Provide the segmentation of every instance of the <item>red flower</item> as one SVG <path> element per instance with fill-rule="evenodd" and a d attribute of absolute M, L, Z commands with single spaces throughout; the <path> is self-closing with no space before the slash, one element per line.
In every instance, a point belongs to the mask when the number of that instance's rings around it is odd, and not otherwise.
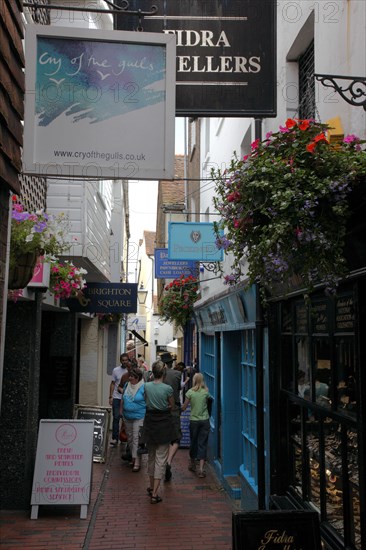
<path fill-rule="evenodd" d="M 328 141 L 324 133 L 320 133 L 322 134 L 318 134 L 314 139 L 315 142 L 326 141 L 324 142 L 328 143 Z"/>
<path fill-rule="evenodd" d="M 299 125 L 298 125 L 300 130 L 304 131 L 308 129 L 310 125 L 310 124 L 309 120 L 301 120 L 300 122 L 299 120 Z"/>
<path fill-rule="evenodd" d="M 306 147 L 306 150 L 310 153 L 314 153 L 315 148 L 316 146 L 316 142 L 312 141 L 314 142 L 309 143 Z"/>
<path fill-rule="evenodd" d="M 253 151 L 257 149 L 261 140 L 259 138 L 257 139 L 256 140 L 252 142 L 251 147 L 251 148 Z"/>
<path fill-rule="evenodd" d="M 296 126 L 296 121 L 293 119 L 289 119 L 291 118 L 287 119 L 285 124 L 288 129 L 291 129 Z"/>

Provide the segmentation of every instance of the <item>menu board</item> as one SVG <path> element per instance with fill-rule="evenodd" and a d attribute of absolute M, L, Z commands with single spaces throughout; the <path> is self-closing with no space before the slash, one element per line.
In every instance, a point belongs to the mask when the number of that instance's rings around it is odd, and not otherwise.
<path fill-rule="evenodd" d="M 34 473 L 31 500 L 32 510 L 31 519 L 37 519 L 39 505 L 81 505 L 81 518 L 86 519 L 86 509 L 90 499 L 94 421 L 90 420 L 40 420 L 36 459 Z"/>
<path fill-rule="evenodd" d="M 108 438 L 108 433 L 110 421 L 111 409 L 110 407 L 91 407 L 78 404 L 74 406 L 74 417 L 78 419 L 90 420 L 94 420 L 93 454 L 93 461 L 105 463 Z"/>

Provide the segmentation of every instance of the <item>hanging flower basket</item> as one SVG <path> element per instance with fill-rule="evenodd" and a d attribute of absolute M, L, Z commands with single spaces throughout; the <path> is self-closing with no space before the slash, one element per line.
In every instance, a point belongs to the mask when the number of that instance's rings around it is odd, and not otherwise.
<path fill-rule="evenodd" d="M 185 277 L 183 275 L 178 279 L 176 279 L 169 284 L 165 286 L 164 292 L 160 301 L 160 310 L 161 316 L 164 321 L 169 321 L 173 323 L 178 327 L 184 329 L 185 325 L 192 318 L 194 303 L 199 299 L 198 290 L 198 280 L 192 276 Z"/>
<path fill-rule="evenodd" d="M 117 313 L 111 313 L 107 314 L 99 313 L 97 315 L 100 327 L 106 327 L 111 324 L 115 324 L 120 323 L 121 320 L 123 316 L 123 314 Z"/>
<path fill-rule="evenodd" d="M 9 269 L 8 288 L 12 290 L 17 289 L 21 289 L 25 288 L 33 276 L 34 269 L 36 265 L 37 260 L 39 253 L 34 251 L 17 255 L 15 259 L 11 264 Z"/>
<path fill-rule="evenodd" d="M 88 272 L 84 269 L 73 265 L 73 263 L 66 260 L 61 261 L 56 258 L 48 258 L 47 260 L 50 264 L 50 275 L 49 292 L 53 294 L 56 298 L 63 299 L 76 298 L 87 285 L 84 276 Z"/>
<path fill-rule="evenodd" d="M 37 257 L 42 254 L 57 255 L 68 250 L 71 245 L 67 242 L 68 232 L 68 222 L 64 215 L 61 214 L 56 217 L 49 215 L 45 211 L 31 212 L 26 211 L 15 195 L 13 197 L 13 206 L 11 216 L 11 228 L 8 289 L 13 289 L 24 288 L 33 276 L 33 271 L 37 261 Z"/>
<path fill-rule="evenodd" d="M 215 224 L 217 236 L 217 246 L 232 254 L 232 272 L 224 278 L 227 284 L 235 284 L 245 276 L 249 285 L 259 283 L 264 302 L 268 293 L 277 294 L 279 288 L 282 294 L 286 294 L 296 286 L 303 288 L 306 299 L 313 290 L 315 285 L 323 283 L 327 293 L 334 293 L 340 280 L 347 274 L 348 267 L 345 256 L 345 241 L 351 210 L 349 202 L 353 191 L 365 183 L 366 171 L 366 153 L 361 147 L 362 141 L 355 135 L 346 136 L 343 142 L 332 145 L 327 138 L 328 126 L 311 120 L 288 119 L 278 133 L 269 133 L 264 141 L 255 140 L 252 144 L 252 152 L 241 160 L 235 156 L 227 170 L 213 172 L 216 188 L 215 206 L 222 217 L 220 222 Z M 220 236 L 223 229 L 226 236 Z"/>

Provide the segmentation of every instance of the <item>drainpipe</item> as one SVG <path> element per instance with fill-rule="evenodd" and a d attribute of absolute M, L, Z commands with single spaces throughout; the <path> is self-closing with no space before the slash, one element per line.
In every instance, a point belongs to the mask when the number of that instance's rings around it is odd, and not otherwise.
<path fill-rule="evenodd" d="M 264 334 L 264 325 L 263 310 L 260 298 L 260 288 L 258 282 L 256 285 L 256 319 L 255 323 L 256 331 L 256 383 L 257 423 L 257 456 L 258 478 L 258 510 L 266 510 L 266 505 L 265 498 L 266 494 L 265 487 L 265 449 L 264 426 L 264 375 L 263 356 Z M 262 119 L 255 119 L 255 139 L 262 139 Z"/>
<path fill-rule="evenodd" d="M 5 265 L 5 272 L 3 292 L 3 306 L 2 323 L 0 328 L 1 332 L 0 337 L 0 412 L 1 410 L 2 388 L 3 376 L 4 362 L 5 342 L 6 328 L 7 306 L 7 297 L 8 277 L 10 257 L 11 224 L 12 206 L 11 194 L 9 194 L 9 204 L 8 217 L 7 238 L 6 250 Z"/>

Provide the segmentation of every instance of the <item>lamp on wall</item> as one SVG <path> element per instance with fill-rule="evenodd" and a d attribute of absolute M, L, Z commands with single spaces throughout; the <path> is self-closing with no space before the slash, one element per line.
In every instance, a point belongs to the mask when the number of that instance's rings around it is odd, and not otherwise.
<path fill-rule="evenodd" d="M 138 301 L 140 305 L 144 305 L 146 302 L 147 297 L 148 293 L 148 290 L 144 288 L 143 282 L 141 282 L 140 286 L 138 289 Z"/>

